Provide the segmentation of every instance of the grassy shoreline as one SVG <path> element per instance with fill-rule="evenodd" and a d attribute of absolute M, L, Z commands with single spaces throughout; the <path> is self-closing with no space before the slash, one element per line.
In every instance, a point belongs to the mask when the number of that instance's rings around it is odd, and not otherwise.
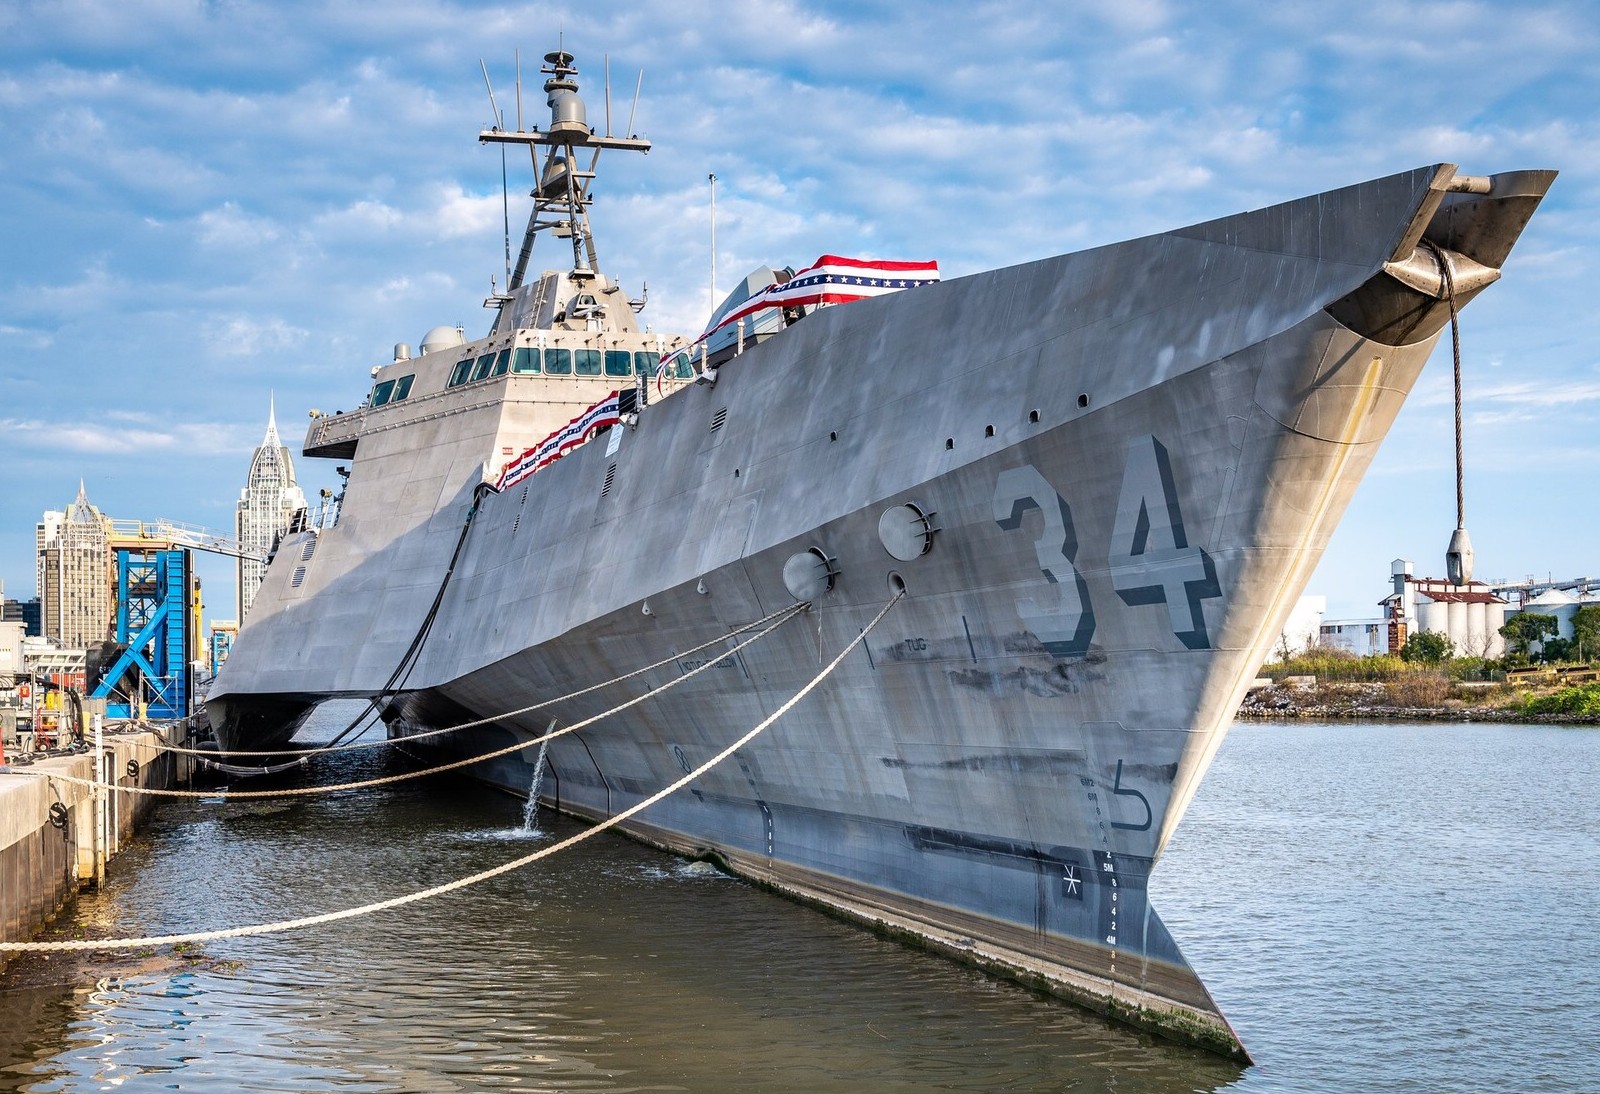
<path fill-rule="evenodd" d="M 1579 665 L 1563 674 L 1557 671 L 1509 680 L 1497 664 L 1476 659 L 1456 659 L 1432 666 L 1407 663 L 1389 654 L 1360 658 L 1325 651 L 1265 666 L 1257 686 L 1252 688 L 1237 713 L 1240 718 L 1258 720 L 1425 720 L 1552 724 L 1600 725 L 1600 681 L 1585 679 L 1595 673 Z"/>

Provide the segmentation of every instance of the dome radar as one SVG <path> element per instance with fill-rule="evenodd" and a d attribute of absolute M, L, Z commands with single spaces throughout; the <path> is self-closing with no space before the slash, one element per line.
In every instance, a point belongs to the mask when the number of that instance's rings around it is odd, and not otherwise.
<path fill-rule="evenodd" d="M 437 351 L 466 344 L 464 332 L 459 327 L 440 325 L 429 330 L 424 336 L 420 345 L 420 352 L 424 355 Z"/>
<path fill-rule="evenodd" d="M 571 77 L 577 74 L 572 53 L 559 50 L 545 54 L 546 67 L 542 71 L 551 74 L 543 85 L 547 95 L 547 102 L 551 110 L 551 122 L 547 134 L 557 142 L 582 143 L 589 134 L 584 103 L 577 93 L 578 84 Z"/>

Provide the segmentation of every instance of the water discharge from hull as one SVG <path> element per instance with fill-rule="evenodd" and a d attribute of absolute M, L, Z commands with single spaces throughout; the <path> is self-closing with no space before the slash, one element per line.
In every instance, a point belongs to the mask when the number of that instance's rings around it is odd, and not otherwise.
<path fill-rule="evenodd" d="M 546 764 L 550 740 L 547 736 L 540 746 L 535 764 L 522 819 L 522 832 L 527 835 L 542 835 L 537 825 L 537 815 L 540 789 Z M 552 719 L 549 732 L 555 730 L 556 722 Z"/>

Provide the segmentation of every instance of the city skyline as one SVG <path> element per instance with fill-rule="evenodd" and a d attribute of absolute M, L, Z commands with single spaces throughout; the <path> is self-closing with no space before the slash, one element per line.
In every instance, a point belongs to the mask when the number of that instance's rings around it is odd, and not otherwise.
<path fill-rule="evenodd" d="M 773 3 L 757 13 L 651 1 L 560 27 L 542 6 L 396 3 L 378 21 L 351 5 L 16 4 L 0 15 L 0 119 L 13 142 L 0 171 L 0 234 L 10 245 L 0 276 L 0 575 L 25 599 L 38 514 L 62 506 L 82 477 L 108 513 L 226 529 L 269 392 L 276 390 L 291 453 L 308 411 L 354 409 L 366 394 L 369 369 L 441 322 L 482 333 L 492 278 L 503 284 L 506 219 L 515 245 L 526 210 L 527 163 L 509 160 L 509 213 L 501 195 L 502 155 L 475 140 L 493 120 L 478 63 L 482 58 L 509 126 L 516 123 L 516 50 L 520 47 L 523 115 L 539 117 L 538 57 L 560 40 L 576 55 L 592 124 L 604 125 L 608 66 L 612 125 L 652 139 L 651 156 L 610 165 L 593 211 L 601 262 L 632 295 L 649 294 L 642 320 L 663 331 L 698 332 L 711 305 L 709 173 L 717 174 L 717 287 L 758 265 L 802 265 L 827 252 L 938 260 L 946 278 L 1203 221 L 1435 161 L 1474 173 L 1552 166 L 1563 173 L 1496 284 L 1462 313 L 1467 509 L 1481 579 L 1580 576 L 1596 567 L 1592 468 L 1600 454 L 1600 322 L 1584 292 L 1597 262 L 1600 143 L 1594 112 L 1600 20 L 1591 4 L 1398 3 L 1272 8 L 1226 3 L 1195 10 L 1150 0 L 1058 10 L 975 5 L 926 19 L 914 8 Z M 1372 614 L 1394 557 L 1440 577 L 1455 516 L 1449 336 L 1445 337 L 1308 585 L 1338 618 Z M 199 559 L 216 616 L 234 563 Z M 302 462 L 305 493 L 337 485 L 331 461 Z"/>

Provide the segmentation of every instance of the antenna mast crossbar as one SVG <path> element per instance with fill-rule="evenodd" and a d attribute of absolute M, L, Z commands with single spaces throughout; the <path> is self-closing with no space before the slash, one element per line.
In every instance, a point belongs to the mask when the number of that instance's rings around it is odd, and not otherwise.
<path fill-rule="evenodd" d="M 610 137 L 593 134 L 575 140 L 565 135 L 556 136 L 538 131 L 515 131 L 492 129 L 480 131 L 479 142 L 551 146 L 560 147 L 571 146 L 610 149 L 650 151 L 651 141 L 641 138 Z"/>

